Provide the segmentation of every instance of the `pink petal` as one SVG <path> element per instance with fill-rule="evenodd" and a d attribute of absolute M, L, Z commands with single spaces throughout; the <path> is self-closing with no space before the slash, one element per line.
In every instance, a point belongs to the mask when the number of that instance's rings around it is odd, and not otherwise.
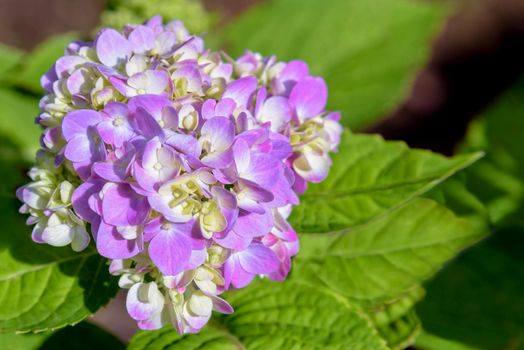
<path fill-rule="evenodd" d="M 323 112 L 327 102 L 327 86 L 322 78 L 315 78 L 311 77 L 303 80 L 296 84 L 290 95 L 290 101 L 296 108 L 297 115 L 302 121 L 316 116 Z"/>

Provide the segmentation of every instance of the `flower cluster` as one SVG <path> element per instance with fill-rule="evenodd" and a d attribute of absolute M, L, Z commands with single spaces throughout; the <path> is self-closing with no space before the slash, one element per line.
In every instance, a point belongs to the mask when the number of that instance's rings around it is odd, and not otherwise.
<path fill-rule="evenodd" d="M 326 177 L 330 166 L 329 152 L 337 148 L 341 132 L 338 113 L 325 112 L 327 90 L 323 79 L 311 76 L 306 64 L 300 61 L 281 62 L 249 52 L 236 60 L 205 49 L 201 38 L 189 34 L 178 20 L 163 25 L 160 18 L 154 18 L 142 25 L 124 27 L 121 32 L 111 29 L 102 29 L 93 43 L 75 42 L 68 46 L 65 53 L 42 79 L 46 94 L 41 101 L 42 112 L 37 121 L 44 129 L 36 167 L 29 172 L 33 182 L 19 189 L 18 196 L 24 203 L 22 212 L 30 214 L 29 224 L 34 224 L 33 241 L 57 246 L 70 245 L 77 252 L 89 246 L 91 232 L 99 254 L 112 260 L 109 271 L 120 276 L 120 287 L 128 289 L 127 310 L 142 329 L 156 329 L 170 322 L 180 333 L 197 332 L 208 322 L 212 312 L 231 313 L 234 309 L 219 295 L 228 289 L 246 287 L 257 274 L 278 281 L 285 279 L 299 247 L 297 234 L 286 220 L 309 182 L 320 182 Z"/>

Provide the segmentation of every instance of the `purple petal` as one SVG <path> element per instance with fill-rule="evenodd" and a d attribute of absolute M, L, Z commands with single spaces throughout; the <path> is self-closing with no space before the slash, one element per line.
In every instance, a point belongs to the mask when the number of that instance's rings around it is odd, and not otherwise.
<path fill-rule="evenodd" d="M 244 270 L 240 265 L 238 255 L 234 254 L 225 262 L 224 267 L 224 272 L 225 288 L 229 288 L 230 283 L 237 289 L 243 288 L 249 284 L 254 278 L 255 274 L 250 273 Z"/>
<path fill-rule="evenodd" d="M 134 97 L 129 100 L 128 104 L 130 111 L 136 111 L 139 107 L 146 111 L 158 121 L 160 121 L 162 117 L 163 110 L 167 107 L 172 107 L 172 103 L 166 96 L 162 95 L 144 94 L 146 95 L 139 95 Z"/>
<path fill-rule="evenodd" d="M 316 116 L 323 112 L 327 102 L 327 86 L 322 78 L 315 78 L 311 77 L 303 80 L 296 84 L 290 95 L 290 101 L 292 105 L 294 105 L 298 117 L 302 120 L 308 119 Z"/>
<path fill-rule="evenodd" d="M 170 145 L 179 152 L 196 158 L 199 158 L 202 151 L 200 144 L 196 138 L 190 135 L 175 133 L 166 140 L 166 144 Z"/>
<path fill-rule="evenodd" d="M 267 189 L 271 188 L 274 184 L 279 176 L 281 176 L 282 168 L 282 163 L 276 158 L 264 153 L 252 153 L 250 159 L 249 168 L 245 171 L 239 172 L 240 177 L 258 184 L 260 186 Z"/>
<path fill-rule="evenodd" d="M 110 67 L 114 67 L 125 62 L 125 61 L 131 53 L 131 46 L 126 38 L 116 30 L 112 29 L 104 29 L 98 37 L 95 44 L 97 56 L 102 63 Z"/>
<path fill-rule="evenodd" d="M 97 124 L 102 121 L 102 117 L 98 112 L 91 110 L 78 110 L 70 113 L 66 115 L 63 121 L 62 126 L 62 131 L 64 138 L 68 141 L 74 137 L 78 135 L 86 135 L 88 128 Z"/>
<path fill-rule="evenodd" d="M 217 234 L 213 235 L 213 240 L 220 245 L 225 248 L 236 250 L 240 251 L 246 249 L 250 245 L 252 241 L 252 237 L 245 237 L 239 235 L 232 230 L 226 233 Z"/>
<path fill-rule="evenodd" d="M 215 115 L 218 116 L 228 117 L 232 115 L 236 106 L 236 104 L 234 100 L 226 98 L 222 98 L 217 104 L 215 108 Z"/>
<path fill-rule="evenodd" d="M 223 98 L 230 98 L 236 102 L 237 106 L 243 106 L 249 108 L 250 106 L 250 99 L 255 91 L 257 86 L 257 79 L 252 76 L 248 76 L 237 80 L 229 84 L 226 88 L 222 97 Z"/>
<path fill-rule="evenodd" d="M 266 211 L 265 213 L 261 214 L 253 213 L 249 213 L 245 212 L 240 214 L 237 219 L 235 225 L 233 229 L 239 236 L 252 238 L 257 237 L 263 236 L 269 233 L 273 225 L 273 216 L 270 211 Z"/>
<path fill-rule="evenodd" d="M 309 76 L 309 70 L 308 66 L 305 62 L 298 60 L 294 60 L 289 62 L 283 70 L 279 74 L 278 78 L 285 81 L 291 80 L 297 82 Z"/>
<path fill-rule="evenodd" d="M 105 183 L 103 180 L 91 180 L 82 184 L 74 191 L 71 201 L 76 214 L 81 218 L 91 223 L 98 217 L 98 214 L 91 209 L 89 205 L 89 198 L 93 195 L 101 191 Z"/>
<path fill-rule="evenodd" d="M 138 194 L 127 184 L 111 184 L 104 192 L 103 197 L 102 208 L 103 218 L 106 223 L 117 226 L 131 226 L 138 225 L 144 222 L 149 212 L 149 205 L 146 198 Z"/>
<path fill-rule="evenodd" d="M 134 127 L 137 132 L 142 135 L 149 138 L 158 137 L 164 138 L 164 132 L 156 120 L 147 111 L 140 107 L 139 106 L 132 116 Z"/>
<path fill-rule="evenodd" d="M 69 160 L 73 162 L 82 162 L 91 159 L 92 156 L 90 143 L 87 137 L 81 136 L 77 136 L 69 141 L 65 149 L 65 157 Z"/>
<path fill-rule="evenodd" d="M 103 222 L 101 222 L 97 232 L 96 243 L 98 252 L 103 256 L 110 259 L 125 259 L 130 258 L 138 254 L 140 250 L 136 240 L 127 240 L 122 237 L 114 226 L 108 225 Z"/>
<path fill-rule="evenodd" d="M 212 296 L 213 302 L 213 310 L 224 314 L 230 314 L 234 313 L 234 310 L 232 306 L 225 300 L 219 297 L 215 296 L 213 298 Z"/>
<path fill-rule="evenodd" d="M 238 254 L 238 260 L 240 265 L 246 272 L 254 274 L 267 274 L 277 270 L 279 266 L 279 262 L 278 258 L 274 252 L 270 249 L 261 244 L 257 243 L 253 243 L 245 250 L 239 253 Z"/>
<path fill-rule="evenodd" d="M 190 222 L 185 224 L 169 224 L 174 228 L 171 230 L 161 230 L 151 241 L 149 247 L 149 253 L 152 260 L 159 269 L 164 275 L 175 275 L 185 270 L 186 265 L 190 258 L 191 254 L 191 241 L 188 235 L 188 231 L 190 231 L 193 224 L 194 223 Z"/>

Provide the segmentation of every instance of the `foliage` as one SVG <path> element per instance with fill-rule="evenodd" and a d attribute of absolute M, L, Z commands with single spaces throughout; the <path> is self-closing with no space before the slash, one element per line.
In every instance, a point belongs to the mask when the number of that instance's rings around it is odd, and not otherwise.
<path fill-rule="evenodd" d="M 95 326 L 86 322 L 82 322 L 74 327 L 68 327 L 56 332 L 50 332 L 34 334 L 16 334 L 10 333 L 4 334 L 0 334 L 0 342 L 3 350 L 49 350 L 64 349 L 87 350 L 97 349 L 100 350 L 121 350 L 126 347 L 116 338 L 110 334 Z"/>
<path fill-rule="evenodd" d="M 178 19 L 184 22 L 184 23 L 191 32 L 197 33 L 201 33 L 209 27 L 211 18 L 209 14 L 205 12 L 200 0 L 150 0 L 146 1 L 140 0 L 109 0 L 107 4 L 107 9 L 102 13 L 101 20 L 101 26 L 115 28 L 120 28 L 127 24 L 139 24 L 152 17 L 158 15 L 162 16 L 167 21 L 174 19 Z"/>

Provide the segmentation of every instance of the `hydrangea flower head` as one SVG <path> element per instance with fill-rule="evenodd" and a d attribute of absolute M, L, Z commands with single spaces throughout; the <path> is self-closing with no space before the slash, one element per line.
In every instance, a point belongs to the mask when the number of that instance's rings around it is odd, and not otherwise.
<path fill-rule="evenodd" d="M 280 281 L 285 279 L 291 267 L 291 259 L 299 250 L 298 236 L 286 220 L 309 182 L 318 183 L 325 179 L 331 164 L 329 153 L 337 148 L 341 133 L 338 113 L 325 111 L 328 90 L 323 79 L 311 76 L 307 65 L 302 61 L 279 62 L 274 58 L 248 52 L 236 60 L 206 49 L 200 37 L 190 35 L 179 21 L 164 24 L 156 17 L 141 25 L 124 27 L 121 31 L 102 29 L 93 42 L 73 42 L 41 81 L 46 93 L 40 104 L 42 112 L 36 121 L 44 128 L 36 165 L 29 174 L 33 181 L 18 190 L 18 196 L 24 203 L 20 211 L 31 214 L 27 224 L 34 224 L 33 241 L 57 246 L 70 245 L 76 251 L 82 251 L 93 240 L 99 254 L 111 260 L 110 272 L 120 276 L 119 286 L 128 289 L 127 306 L 129 314 L 142 329 L 156 329 L 170 323 L 181 333 L 197 332 L 208 322 L 212 312 L 232 313 L 233 309 L 220 295 L 229 289 L 246 287 L 257 275 Z"/>

